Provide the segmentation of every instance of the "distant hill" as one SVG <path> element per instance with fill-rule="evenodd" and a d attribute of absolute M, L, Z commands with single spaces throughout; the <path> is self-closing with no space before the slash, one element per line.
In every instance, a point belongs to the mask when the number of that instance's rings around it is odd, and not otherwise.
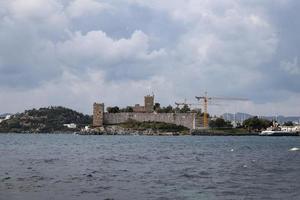
<path fill-rule="evenodd" d="M 225 113 L 222 115 L 223 119 L 225 119 L 227 121 L 237 121 L 241 122 L 249 118 L 253 117 L 252 115 L 245 113 L 238 113 L 234 114 L 230 113 Z"/>
<path fill-rule="evenodd" d="M 300 117 L 298 116 L 263 116 L 261 117 L 269 120 L 275 120 L 280 123 L 282 123 L 286 122 L 291 121 L 295 123 L 299 123 L 300 121 Z"/>
<path fill-rule="evenodd" d="M 241 122 L 249 118 L 253 117 L 255 116 L 245 113 L 238 113 L 234 114 L 230 113 L 224 113 L 222 116 L 225 120 L 230 121 L 236 121 Z M 281 116 L 258 116 L 261 118 L 267 119 L 271 121 L 274 120 L 275 120 L 280 123 L 289 122 L 287 121 L 298 122 L 299 124 L 300 116 L 283 116 L 279 115 Z"/>
<path fill-rule="evenodd" d="M 11 119 L 3 121 L 0 125 L 0 132 L 17 132 L 17 133 L 21 132 L 44 133 L 49 133 L 63 131 L 68 131 L 69 129 L 63 125 L 73 123 L 78 124 L 78 128 L 91 124 L 92 120 L 91 116 L 85 115 L 70 109 L 58 106 L 60 107 L 53 107 L 43 108 L 37 109 L 27 110 L 22 113 L 19 113 L 12 116 Z"/>

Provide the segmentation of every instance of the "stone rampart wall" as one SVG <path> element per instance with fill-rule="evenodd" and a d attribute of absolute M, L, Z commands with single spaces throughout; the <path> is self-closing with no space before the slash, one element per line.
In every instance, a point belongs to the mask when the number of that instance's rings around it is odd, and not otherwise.
<path fill-rule="evenodd" d="M 195 114 L 193 113 L 104 113 L 104 125 L 108 125 L 124 123 L 130 119 L 135 120 L 141 122 L 149 121 L 158 122 L 173 123 L 171 124 L 181 125 L 186 127 L 190 129 L 194 129 L 194 124 Z"/>

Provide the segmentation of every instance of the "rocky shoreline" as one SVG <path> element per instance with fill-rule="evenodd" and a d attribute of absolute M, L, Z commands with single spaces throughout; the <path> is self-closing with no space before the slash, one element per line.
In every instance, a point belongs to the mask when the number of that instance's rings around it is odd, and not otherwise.
<path fill-rule="evenodd" d="M 120 126 L 116 125 L 110 125 L 112 126 L 107 126 L 89 130 L 90 131 L 85 131 L 79 132 L 76 134 L 83 135 L 135 135 L 156 136 L 178 136 L 182 135 L 201 136 L 256 136 L 259 134 L 256 132 L 226 132 L 218 130 L 205 130 L 207 129 L 199 130 L 192 130 L 184 132 L 169 132 L 160 130 L 148 129 L 139 130 L 128 128 L 124 128 Z"/>
<path fill-rule="evenodd" d="M 190 133 L 188 132 L 169 132 L 158 130 L 151 129 L 137 130 L 128 128 L 124 128 L 116 125 L 110 125 L 112 126 L 107 126 L 89 130 L 90 131 L 82 131 L 77 133 L 77 134 L 82 135 L 135 135 L 162 136 L 171 136 L 186 135 L 190 135 Z"/>
<path fill-rule="evenodd" d="M 258 136 L 260 132 L 248 132 L 244 130 L 238 130 L 234 129 L 230 130 L 205 129 L 192 130 L 178 131 L 170 131 L 158 129 L 154 129 L 148 128 L 143 129 L 125 128 L 121 126 L 117 125 L 111 125 L 107 126 L 85 130 L 83 129 L 80 131 L 72 130 L 74 131 L 65 131 L 65 130 L 49 132 L 34 132 L 26 131 L 16 132 L 15 133 L 26 134 L 66 134 L 89 135 L 109 135 L 130 136 Z M 6 132 L 7 133 L 13 133 L 15 132 Z M 297 134 L 298 137 L 300 134 Z"/>

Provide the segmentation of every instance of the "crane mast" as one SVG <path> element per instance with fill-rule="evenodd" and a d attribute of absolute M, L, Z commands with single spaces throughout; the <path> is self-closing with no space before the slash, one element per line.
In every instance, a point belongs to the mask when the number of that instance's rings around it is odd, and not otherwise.
<path fill-rule="evenodd" d="M 204 128 L 208 128 L 208 99 L 206 98 L 204 98 L 204 109 L 203 118 L 203 122 Z"/>
<path fill-rule="evenodd" d="M 208 128 L 208 107 L 209 101 L 214 100 L 221 101 L 225 100 L 226 101 L 248 101 L 248 99 L 242 98 L 236 98 L 220 97 L 209 97 L 207 96 L 207 92 L 205 92 L 205 96 L 198 96 L 194 97 L 200 102 L 200 100 L 203 100 L 204 102 L 203 106 L 204 106 L 203 112 L 204 110 L 203 117 L 203 124 L 204 128 Z"/>

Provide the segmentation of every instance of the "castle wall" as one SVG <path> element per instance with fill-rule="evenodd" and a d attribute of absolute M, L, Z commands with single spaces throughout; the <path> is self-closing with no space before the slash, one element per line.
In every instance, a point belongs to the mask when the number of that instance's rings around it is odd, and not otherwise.
<path fill-rule="evenodd" d="M 194 129 L 195 119 L 195 114 L 193 113 L 104 113 L 104 124 L 106 125 L 110 125 L 123 123 L 129 120 L 130 119 L 135 120 L 141 122 L 149 121 L 162 122 L 175 124 L 184 126 L 190 129 Z"/>

